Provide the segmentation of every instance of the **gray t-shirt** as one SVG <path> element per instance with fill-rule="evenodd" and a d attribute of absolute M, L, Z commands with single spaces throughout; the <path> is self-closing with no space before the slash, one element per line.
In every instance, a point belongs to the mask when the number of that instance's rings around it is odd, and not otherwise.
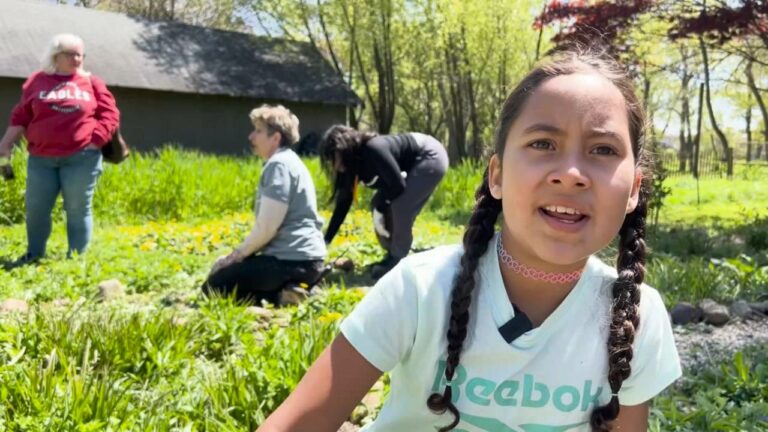
<path fill-rule="evenodd" d="M 323 220 L 318 216 L 315 187 L 309 172 L 303 162 L 291 149 L 282 148 L 269 158 L 262 171 L 256 198 L 255 209 L 257 215 L 262 195 L 289 205 L 284 221 L 274 237 L 263 250 L 263 254 L 272 256 L 284 260 L 323 260 L 327 252 L 322 232 Z"/>

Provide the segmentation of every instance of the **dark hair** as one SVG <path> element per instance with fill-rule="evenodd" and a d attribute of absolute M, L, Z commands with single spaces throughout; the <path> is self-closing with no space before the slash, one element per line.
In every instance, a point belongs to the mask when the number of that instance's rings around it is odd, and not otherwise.
<path fill-rule="evenodd" d="M 633 356 L 632 345 L 639 322 L 640 287 L 645 276 L 645 221 L 649 191 L 647 175 L 643 177 L 637 208 L 626 216 L 619 232 L 619 254 L 617 263 L 618 277 L 612 286 L 613 303 L 611 311 L 612 315 L 607 343 L 609 364 L 608 378 L 612 395 L 611 400 L 605 405 L 596 407 L 591 414 L 590 424 L 595 431 L 608 431 L 612 428 L 608 422 L 617 418 L 619 411 L 618 393 L 623 382 L 631 373 L 630 362 Z M 568 50 L 557 52 L 533 69 L 508 96 L 501 110 L 495 136 L 495 153 L 501 157 L 510 127 L 519 116 L 522 108 L 532 92 L 550 78 L 578 73 L 598 74 L 613 83 L 624 97 L 629 123 L 632 150 L 639 168 L 646 168 L 649 161 L 644 149 L 645 133 L 645 114 L 634 91 L 632 81 L 619 63 L 602 51 L 593 48 L 573 47 Z M 489 242 L 493 238 L 495 223 L 501 210 L 501 201 L 491 195 L 488 183 L 488 169 L 475 195 L 476 202 L 463 238 L 464 253 L 460 262 L 460 269 L 454 281 L 450 302 L 451 313 L 447 334 L 448 344 L 445 377 L 449 384 L 460 361 L 460 357 L 467 330 L 472 293 L 477 284 L 475 275 L 480 257 L 487 251 Z M 443 393 L 432 393 L 427 401 L 428 408 L 439 415 L 449 410 L 454 416 L 453 421 L 439 431 L 448 431 L 456 427 L 460 420 L 458 411 L 453 403 L 451 386 L 447 384 Z"/>
<path fill-rule="evenodd" d="M 353 187 L 354 173 L 357 169 L 357 158 L 360 148 L 369 140 L 378 135 L 376 133 L 359 131 L 355 129 L 342 125 L 334 125 L 327 130 L 320 141 L 318 149 L 322 168 L 331 179 L 334 185 L 334 189 L 331 198 L 332 200 L 343 189 L 347 189 L 350 193 Z M 344 165 L 347 175 L 340 176 L 335 168 L 336 154 L 340 155 L 342 164 Z"/>

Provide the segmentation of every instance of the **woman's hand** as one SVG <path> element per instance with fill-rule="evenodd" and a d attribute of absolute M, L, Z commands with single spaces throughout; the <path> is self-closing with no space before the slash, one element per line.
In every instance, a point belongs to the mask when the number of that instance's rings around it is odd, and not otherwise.
<path fill-rule="evenodd" d="M 0 157 L 6 157 L 10 158 L 12 149 L 14 142 L 18 141 L 23 134 L 25 130 L 25 128 L 21 126 L 8 126 L 5 133 L 0 140 Z"/>
<path fill-rule="evenodd" d="M 218 272 L 220 270 L 233 264 L 241 262 L 245 257 L 239 249 L 236 249 L 227 255 L 219 257 L 215 262 L 211 270 L 211 274 Z"/>
<path fill-rule="evenodd" d="M 0 175 L 6 180 L 13 180 L 15 176 L 12 168 L 10 158 L 6 156 L 0 155 Z"/>

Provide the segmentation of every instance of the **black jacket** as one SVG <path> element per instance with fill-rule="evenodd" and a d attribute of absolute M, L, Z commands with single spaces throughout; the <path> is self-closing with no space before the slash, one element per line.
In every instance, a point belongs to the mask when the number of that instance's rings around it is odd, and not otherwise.
<path fill-rule="evenodd" d="M 335 188 L 336 192 L 336 204 L 324 239 L 329 242 L 333 239 L 350 209 L 353 199 L 353 190 L 355 177 L 366 186 L 377 190 L 372 203 L 373 207 L 383 213 L 392 201 L 404 192 L 407 180 L 402 173 L 407 173 L 421 160 L 427 155 L 411 134 L 385 135 L 374 137 L 361 146 L 355 158 L 354 166 L 348 167 L 344 172 L 337 175 Z"/>

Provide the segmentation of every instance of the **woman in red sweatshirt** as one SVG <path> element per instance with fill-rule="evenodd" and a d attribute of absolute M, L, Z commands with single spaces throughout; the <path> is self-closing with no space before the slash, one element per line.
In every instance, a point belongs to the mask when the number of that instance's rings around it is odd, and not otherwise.
<path fill-rule="evenodd" d="M 0 141 L 0 160 L 10 158 L 12 145 L 23 135 L 27 137 L 29 154 L 25 201 L 28 245 L 27 252 L 16 261 L 17 265 L 35 262 L 45 255 L 46 244 L 51 231 L 51 213 L 58 194 L 62 194 L 67 223 L 68 255 L 84 252 L 91 237 L 93 224 L 92 201 L 97 179 L 102 171 L 101 147 L 109 142 L 119 123 L 119 115 L 114 98 L 102 80 L 84 70 L 83 63 L 85 57 L 83 40 L 67 33 L 53 37 L 43 60 L 43 70 L 33 73 L 23 85 L 21 100 L 12 111 L 8 128 Z"/>

